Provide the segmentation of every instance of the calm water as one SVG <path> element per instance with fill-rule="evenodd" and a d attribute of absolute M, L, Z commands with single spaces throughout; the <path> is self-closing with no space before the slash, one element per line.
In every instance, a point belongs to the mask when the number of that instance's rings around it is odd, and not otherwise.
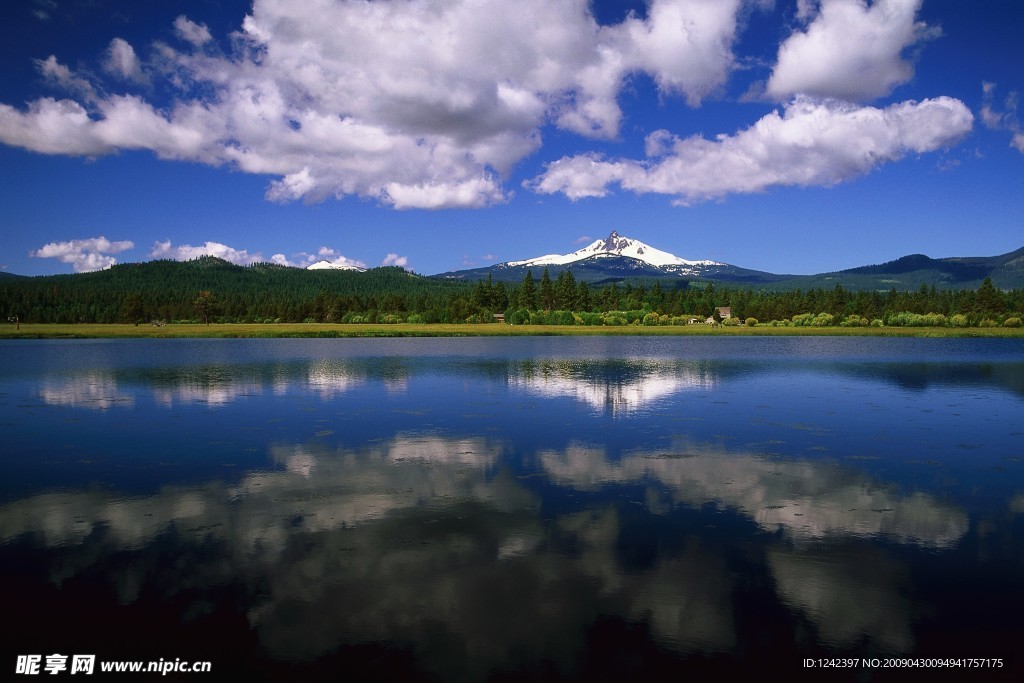
<path fill-rule="evenodd" d="M 805 657 L 1002 657 L 1005 669 L 980 675 L 1021 676 L 1024 595 L 1024 341 L 807 338 L 538 338 L 519 339 L 4 341 L 0 347 L 0 544 L 7 667 L 21 654 L 96 654 L 99 660 L 210 660 L 215 674 L 295 680 L 617 680 L 731 672 L 807 676 Z M 884 679 L 886 671 L 828 671 L 828 679 Z"/>

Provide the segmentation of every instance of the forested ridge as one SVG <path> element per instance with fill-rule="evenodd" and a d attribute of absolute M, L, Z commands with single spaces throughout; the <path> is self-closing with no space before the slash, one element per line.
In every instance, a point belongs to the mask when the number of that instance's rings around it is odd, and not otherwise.
<path fill-rule="evenodd" d="M 495 282 L 489 279 L 472 283 L 419 276 L 396 267 L 382 267 L 363 272 L 328 270 L 314 271 L 264 264 L 241 267 L 210 256 L 186 262 L 162 261 L 122 264 L 94 273 L 0 279 L 0 307 L 6 319 L 29 323 L 199 322 L 220 323 L 301 322 L 367 323 L 486 323 L 500 313 L 511 324 L 674 325 L 723 318 L 721 307 L 732 309 L 723 323 L 824 326 L 839 325 L 1018 326 L 1024 310 L 1024 290 L 999 291 L 987 278 L 979 289 L 938 289 L 924 285 L 913 291 L 849 291 L 840 286 L 782 291 L 721 286 L 709 283 L 626 282 L 597 285 L 576 281 L 570 271 L 529 273 L 518 283 Z"/>

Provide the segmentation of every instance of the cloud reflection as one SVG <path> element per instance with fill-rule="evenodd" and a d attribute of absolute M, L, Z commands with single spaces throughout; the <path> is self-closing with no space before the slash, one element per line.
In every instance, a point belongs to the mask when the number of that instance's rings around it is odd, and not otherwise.
<path fill-rule="evenodd" d="M 781 531 L 794 540 L 821 540 L 838 537 L 873 538 L 878 536 L 901 542 L 939 548 L 951 548 L 968 530 L 967 514 L 922 492 L 904 493 L 855 471 L 824 461 L 773 460 L 759 454 L 738 454 L 681 441 L 670 449 L 629 454 L 611 461 L 601 447 L 575 444 L 562 451 L 547 450 L 540 453 L 541 464 L 554 481 L 583 490 L 595 490 L 607 484 L 655 483 L 664 488 L 673 504 L 697 507 L 709 504 L 738 511 L 751 518 L 766 532 Z M 657 502 L 661 497 L 655 493 L 652 500 Z"/>
<path fill-rule="evenodd" d="M 736 568 L 726 551 L 730 539 L 701 543 L 698 528 L 637 566 L 623 557 L 623 543 L 630 542 L 620 503 L 610 500 L 572 507 L 544 519 L 540 494 L 522 477 L 507 471 L 508 445 L 481 438 L 410 434 L 358 450 L 296 444 L 271 447 L 274 470 L 249 472 L 233 485 L 168 486 L 149 496 L 124 497 L 102 490 L 41 494 L 0 507 L 0 538 L 63 551 L 51 567 L 51 580 L 57 584 L 120 557 L 107 573 L 122 605 L 135 601 L 145 587 L 159 581 L 163 592 L 201 591 L 236 582 L 249 597 L 245 614 L 267 649 L 279 658 L 308 661 L 335 650 L 339 642 L 387 642 L 424 652 L 423 666 L 445 677 L 480 679 L 497 666 L 512 670 L 544 660 L 571 674 L 588 627 L 600 613 L 646 624 L 660 646 L 683 652 L 728 652 L 736 647 Z M 906 572 L 882 550 L 861 553 L 862 540 L 875 536 L 937 548 L 949 547 L 967 531 L 965 515 L 922 494 L 903 494 L 834 465 L 812 462 L 783 462 L 678 444 L 676 449 L 608 461 L 600 449 L 581 446 L 538 454 L 544 473 L 558 486 L 593 492 L 610 485 L 644 483 L 648 488 L 645 515 L 711 503 L 749 517 L 766 532 L 781 531 L 790 541 L 820 541 L 807 549 L 764 536 L 764 564 L 784 605 L 814 621 L 826 641 L 843 648 L 864 635 L 895 651 L 911 645 L 908 602 L 898 596 Z M 173 568 L 160 566 L 170 541 L 196 565 Z M 460 642 L 459 657 L 430 660 Z"/>

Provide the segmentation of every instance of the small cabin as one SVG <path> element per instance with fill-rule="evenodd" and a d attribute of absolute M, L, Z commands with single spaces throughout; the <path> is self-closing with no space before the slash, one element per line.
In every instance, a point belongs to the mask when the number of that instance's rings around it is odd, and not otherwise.
<path fill-rule="evenodd" d="M 732 317 L 731 307 L 716 307 L 715 312 L 719 319 L 724 320 L 728 319 Z"/>

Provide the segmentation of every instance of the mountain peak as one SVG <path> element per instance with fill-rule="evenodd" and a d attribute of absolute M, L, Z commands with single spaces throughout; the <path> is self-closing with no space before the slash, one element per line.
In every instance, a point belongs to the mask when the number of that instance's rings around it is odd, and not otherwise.
<path fill-rule="evenodd" d="M 346 263 L 341 263 L 333 261 L 322 260 L 306 267 L 307 270 L 344 270 L 349 271 L 364 272 L 366 268 Z"/>
<path fill-rule="evenodd" d="M 597 240 L 586 247 L 570 254 L 551 254 L 527 260 L 510 262 L 506 266 L 531 266 L 565 265 L 592 258 L 624 257 L 634 259 L 655 267 L 680 266 L 717 266 L 722 264 L 707 260 L 698 261 L 688 260 L 657 249 L 635 239 L 623 236 L 613 229 L 607 238 Z"/>

